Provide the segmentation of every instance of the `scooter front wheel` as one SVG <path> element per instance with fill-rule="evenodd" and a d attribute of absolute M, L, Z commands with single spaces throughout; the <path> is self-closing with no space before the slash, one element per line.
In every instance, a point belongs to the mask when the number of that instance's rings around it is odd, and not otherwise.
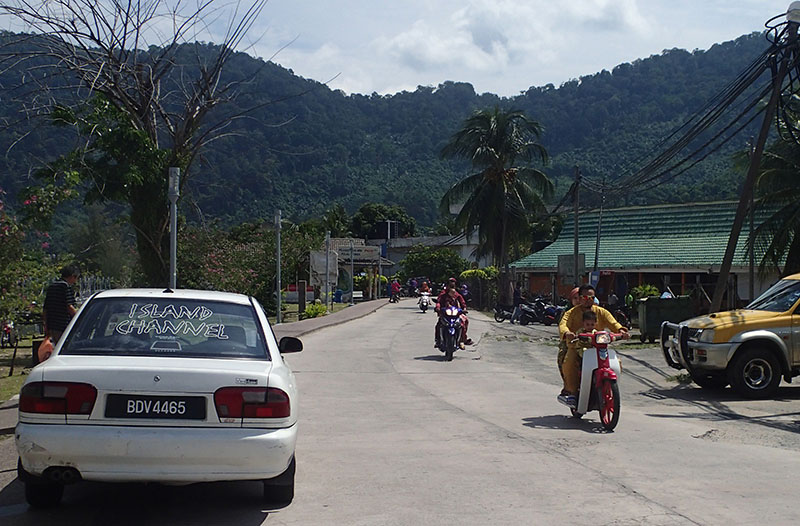
<path fill-rule="evenodd" d="M 618 423 L 620 411 L 620 400 L 619 389 L 616 381 L 612 380 L 604 380 L 598 390 L 598 399 L 601 424 L 608 431 L 613 430 Z"/>
<path fill-rule="evenodd" d="M 581 419 L 583 415 L 583 413 L 578 412 L 576 409 L 570 408 L 571 412 L 573 417 L 577 419 Z"/>

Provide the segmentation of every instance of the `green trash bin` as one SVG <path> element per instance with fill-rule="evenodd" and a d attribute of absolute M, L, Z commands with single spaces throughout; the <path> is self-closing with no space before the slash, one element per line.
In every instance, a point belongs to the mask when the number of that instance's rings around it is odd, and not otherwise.
<path fill-rule="evenodd" d="M 662 298 L 653 296 L 640 299 L 638 305 L 640 340 L 643 344 L 647 339 L 652 344 L 660 335 L 662 321 L 669 321 L 673 323 L 677 323 L 690 318 L 694 316 L 693 303 L 689 296 L 680 296 L 672 298 Z"/>

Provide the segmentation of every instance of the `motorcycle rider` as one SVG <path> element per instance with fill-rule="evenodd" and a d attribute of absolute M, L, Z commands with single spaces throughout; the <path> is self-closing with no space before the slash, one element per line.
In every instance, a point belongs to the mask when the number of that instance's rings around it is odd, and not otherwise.
<path fill-rule="evenodd" d="M 563 368 L 563 364 L 567 351 L 567 342 L 562 338 L 559 343 L 559 351 L 557 355 L 557 363 L 559 371 L 565 386 Z M 562 320 L 568 311 L 575 307 L 579 302 L 579 287 L 574 287 L 569 295 L 571 306 L 562 316 Z M 566 387 L 563 387 L 560 395 L 567 395 Z"/>
<path fill-rule="evenodd" d="M 472 345 L 473 341 L 467 337 L 468 321 L 466 314 L 466 302 L 456 289 L 456 278 L 450 278 L 444 291 L 438 296 L 434 310 L 440 315 L 443 310 L 450 306 L 458 306 L 462 311 L 460 317 L 462 324 L 461 340 L 458 345 L 463 349 L 465 345 Z M 441 316 L 438 315 L 435 330 L 435 348 L 440 348 L 440 336 Z"/>
<path fill-rule="evenodd" d="M 419 291 L 421 293 L 426 293 L 424 292 L 431 293 L 430 288 L 427 282 L 428 281 L 423 281 Z"/>
<path fill-rule="evenodd" d="M 401 289 L 401 286 L 397 280 L 395 280 L 397 279 L 393 280 L 390 286 L 391 295 L 390 297 L 390 301 L 395 300 L 393 301 L 397 301 L 399 298 L 399 293 Z"/>
<path fill-rule="evenodd" d="M 580 357 L 578 353 L 578 343 L 574 341 L 584 324 L 583 317 L 584 312 L 590 310 L 594 312 L 597 318 L 596 330 L 600 331 L 607 330 L 623 334 L 623 339 L 629 339 L 628 330 L 620 324 L 609 311 L 595 304 L 595 288 L 590 285 L 581 285 L 578 291 L 578 304 L 564 314 L 559 325 L 559 332 L 562 341 L 566 343 L 566 352 L 562 367 L 562 374 L 564 382 L 562 393 L 558 395 L 558 401 L 575 409 L 577 402 L 576 396 L 579 388 L 580 368 Z"/>

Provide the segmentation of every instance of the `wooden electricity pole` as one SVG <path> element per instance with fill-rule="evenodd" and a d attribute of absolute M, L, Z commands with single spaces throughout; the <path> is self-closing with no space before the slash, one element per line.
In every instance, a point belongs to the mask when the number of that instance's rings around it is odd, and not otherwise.
<path fill-rule="evenodd" d="M 790 59 L 783 59 L 779 65 L 777 73 L 772 80 L 773 87 L 771 96 L 765 112 L 761 128 L 752 155 L 748 172 L 743 186 L 734 221 L 719 274 L 711 305 L 710 312 L 716 312 L 720 310 L 723 296 L 728 284 L 728 280 L 733 259 L 750 198 L 753 193 L 755 178 L 760 166 L 760 162 L 768 134 L 775 114 L 778 101 L 780 97 L 783 80 L 786 75 Z M 789 53 L 795 53 L 794 47 L 796 43 L 798 26 L 796 22 L 788 21 L 786 48 L 789 48 Z"/>

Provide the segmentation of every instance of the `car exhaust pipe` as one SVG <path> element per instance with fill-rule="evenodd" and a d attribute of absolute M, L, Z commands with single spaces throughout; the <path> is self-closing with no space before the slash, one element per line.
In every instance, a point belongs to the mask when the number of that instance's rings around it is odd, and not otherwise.
<path fill-rule="evenodd" d="M 50 467 L 44 472 L 44 477 L 50 481 L 55 483 L 66 484 L 71 484 L 80 481 L 82 478 L 78 470 L 72 467 Z"/>

